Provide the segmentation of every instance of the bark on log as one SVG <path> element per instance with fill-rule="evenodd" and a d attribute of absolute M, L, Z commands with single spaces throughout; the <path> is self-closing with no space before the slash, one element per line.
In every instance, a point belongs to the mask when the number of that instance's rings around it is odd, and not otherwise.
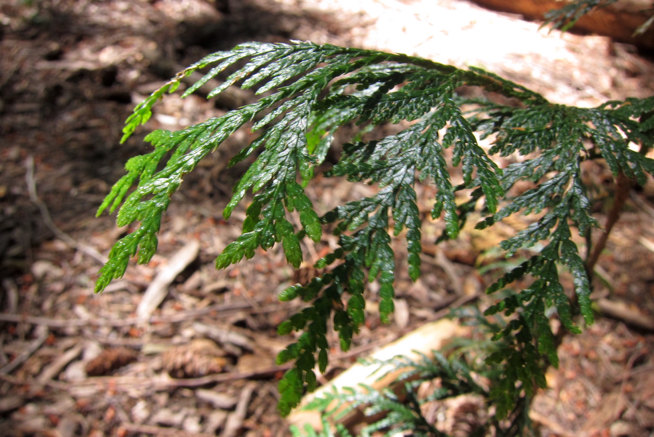
<path fill-rule="evenodd" d="M 651 0 L 628 0 L 617 2 L 607 7 L 598 9 L 580 18 L 573 29 L 610 37 L 616 41 L 632 44 L 643 49 L 654 50 L 654 26 L 651 26 L 643 35 L 633 36 L 634 31 L 651 17 L 652 12 L 644 12 L 645 9 L 652 8 L 653 4 Z M 487 8 L 499 11 L 514 13 L 523 15 L 526 19 L 542 21 L 549 10 L 562 8 L 566 3 L 555 0 L 472 0 L 478 4 Z"/>

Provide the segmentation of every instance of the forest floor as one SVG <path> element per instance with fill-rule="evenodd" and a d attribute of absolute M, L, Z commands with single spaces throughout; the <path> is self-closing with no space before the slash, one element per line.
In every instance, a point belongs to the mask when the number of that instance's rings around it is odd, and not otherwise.
<path fill-rule="evenodd" d="M 289 340 L 276 335 L 276 327 L 299 307 L 278 302 L 277 293 L 311 270 L 292 271 L 279 247 L 222 271 L 214 270 L 215 256 L 239 235 L 245 210 L 238 208 L 228 223 L 221 216 L 242 167 L 226 170 L 227 157 L 255 137 L 247 130 L 239 131 L 188 176 L 164 218 L 157 254 L 149 264 L 131 267 L 100 296 L 93 293 L 94 279 L 110 247 L 127 229 L 115 229 L 113 216 L 93 217 L 98 206 L 122 173 L 126 159 L 149 150 L 142 137 L 156 128 L 176 129 L 219 115 L 253 97 L 235 92 L 217 103 L 198 96 L 168 97 L 156 107 L 152 120 L 124 144 L 119 143 L 123 123 L 133 107 L 178 70 L 215 50 L 226 50 L 243 41 L 287 42 L 295 39 L 404 52 L 463 67 L 480 66 L 542 93 L 552 102 L 592 107 L 608 100 L 651 96 L 654 91 L 654 64 L 631 47 L 600 36 L 548 33 L 514 15 L 493 13 L 466 1 L 446 0 L 190 0 L 122 1 L 54 0 L 35 2 L 8 0 L 0 4 L 0 268 L 3 291 L 0 310 L 0 435 L 75 436 L 171 435 L 288 436 L 288 424 L 276 414 L 277 381 L 285 368 L 275 365 L 275 356 Z M 613 318 L 602 316 L 579 336 L 568 335 L 559 350 L 561 365 L 547 373 L 549 387 L 534 400 L 532 418 L 542 436 L 648 436 L 654 431 L 654 334 L 646 327 L 654 318 L 654 181 L 632 196 L 600 259 L 594 297 L 622 311 Z M 398 260 L 396 314 L 391 325 L 381 325 L 375 313 L 375 286 L 368 295 L 369 320 L 347 354 L 339 351 L 333 335 L 334 356 L 320 382 L 325 383 L 359 358 L 426 323 L 444 316 L 450 306 L 476 299 L 481 306 L 489 304 L 482 292 L 506 266 L 491 249 L 528 223 L 519 219 L 480 234 L 470 227 L 458 241 L 434 246 L 443 224 L 428 218 L 433 189 L 419 189 L 425 256 L 421 280 L 412 285 L 402 259 Z M 320 177 L 306 189 L 318 211 L 325 212 L 344 200 L 370 194 L 373 188 Z M 178 270 L 164 301 L 146 323 L 134 316 L 144 292 L 159 274 Z M 610 174 L 600 164 L 587 168 L 588 180 L 606 200 L 597 204 L 596 216 L 603 222 L 613 186 Z M 314 262 L 335 242 L 326 237 L 320 245 L 303 247 Z"/>

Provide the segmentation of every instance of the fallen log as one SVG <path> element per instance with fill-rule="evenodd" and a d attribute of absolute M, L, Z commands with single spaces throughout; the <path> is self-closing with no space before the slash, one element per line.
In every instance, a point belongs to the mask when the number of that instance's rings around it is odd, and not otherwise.
<path fill-rule="evenodd" d="M 304 397 L 299 407 L 292 412 L 288 419 L 289 423 L 303 429 L 307 423 L 316 429 L 321 429 L 320 413 L 313 411 L 302 411 L 301 407 L 308 404 L 311 400 L 335 389 L 340 390 L 347 386 L 357 390 L 364 390 L 359 384 L 364 384 L 380 390 L 389 386 L 407 369 L 395 370 L 384 367 L 378 370 L 378 366 L 367 366 L 357 363 L 314 392 Z M 469 329 L 460 325 L 455 321 L 446 319 L 428 323 L 413 331 L 373 353 L 369 358 L 376 360 L 388 360 L 399 355 L 407 356 L 415 359 L 419 358 L 419 354 L 431 355 L 432 351 L 440 349 L 452 338 L 467 335 Z M 342 423 L 352 423 L 359 419 L 355 411 L 342 419 Z M 378 375 L 384 375 L 381 379 Z"/>
<path fill-rule="evenodd" d="M 634 35 L 635 31 L 651 17 L 652 11 L 647 12 L 646 9 L 652 7 L 651 2 L 647 0 L 631 0 L 618 2 L 606 7 L 596 9 L 580 18 L 572 30 L 582 31 L 610 37 L 615 41 L 632 44 L 638 47 L 650 50 L 654 49 L 654 26 L 650 26 L 643 34 Z M 556 0 L 472 0 L 477 4 L 493 10 L 518 14 L 529 20 L 543 21 L 546 13 L 554 9 L 559 9 L 566 4 Z"/>

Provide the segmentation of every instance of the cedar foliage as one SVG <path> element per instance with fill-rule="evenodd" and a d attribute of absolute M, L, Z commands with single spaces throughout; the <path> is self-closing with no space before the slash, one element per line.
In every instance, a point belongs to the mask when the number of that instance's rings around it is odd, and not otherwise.
<path fill-rule="evenodd" d="M 583 15 L 587 14 L 595 9 L 606 7 L 618 1 L 619 0 L 578 0 L 576 1 L 569 2 L 561 8 L 553 10 L 545 15 L 545 21 L 544 25 L 552 24 L 551 28 L 566 31 L 572 28 Z"/>
<path fill-rule="evenodd" d="M 455 239 L 470 213 L 478 209 L 484 219 L 476 227 L 483 230 L 513 214 L 541 214 L 540 220 L 500 244 L 508 257 L 541 242 L 543 248 L 488 288 L 487 294 L 500 292 L 502 297 L 482 315 L 466 316 L 493 340 L 463 352 L 415 361 L 398 357 L 396 365 L 407 368 L 407 376 L 420 375 L 404 385 L 408 402 L 391 392 L 335 393 L 311 406 L 328 411 L 331 401 L 371 406 L 371 414 L 384 410 L 390 413 L 365 432 L 413 430 L 415 435 L 445 435 L 422 418 L 415 388 L 418 382 L 438 378 L 443 386 L 429 398 L 442 399 L 469 392 L 482 395 L 495 412 L 478 436 L 493 428 L 496 435 L 517 435 L 528 423 L 528 404 L 536 389 L 546 386 L 544 372 L 548 365 L 557 366 L 557 342 L 547 316 L 554 311 L 568 332 L 581 332 L 574 320 L 578 312 L 586 325 L 593 323 L 588 267 L 571 238 L 574 231 L 587 239 L 590 254 L 591 230 L 598 227 L 581 175 L 581 162 L 603 158 L 615 177 L 643 184 L 654 171 L 654 161 L 644 156 L 652 145 L 654 97 L 607 102 L 595 108 L 581 108 L 551 103 L 538 93 L 478 68 L 461 69 L 412 56 L 305 42 L 288 44 L 248 43 L 206 57 L 180 73 L 135 108 L 124 129 L 123 141 L 150 118 L 153 105 L 167 93 L 175 92 L 183 77 L 211 66 L 202 79 L 183 93 L 187 96 L 231 66 L 240 66 L 209 98 L 234 85 L 255 90 L 260 100 L 177 132 L 158 130 L 146 136 L 154 151 L 127 161 L 127 174 L 117 182 L 97 212 L 118 210 L 117 225 L 141 224 L 114 245 L 96 283 L 96 293 L 124 274 L 131 257 L 146 264 L 156 251 L 161 218 L 184 176 L 228 137 L 251 120 L 260 136 L 231 159 L 230 167 L 254 154 L 256 158 L 236 186 L 224 213 L 225 220 L 250 191 L 253 195 L 240 237 L 226 247 L 215 263 L 221 269 L 281 243 L 288 263 L 297 268 L 303 260 L 300 240 L 307 237 L 318 243 L 325 227 L 339 237 L 339 248 L 318 261 L 315 268 L 333 267 L 305 285 L 293 285 L 278 296 L 283 302 L 299 298 L 311 305 L 278 326 L 279 335 L 300 331 L 298 339 L 278 355 L 278 363 L 295 362 L 279 383 L 279 411 L 286 416 L 306 392 L 316 388 L 315 366 L 324 372 L 328 364 L 327 325 L 331 318 L 345 352 L 364 321 L 365 282 L 379 280 L 381 321 L 386 322 L 393 311 L 395 255 L 389 241 L 400 234 L 406 239 L 410 278 L 420 277 L 421 226 L 414 184 L 433 183 L 437 189 L 431 216 L 445 221 L 445 231 L 439 240 Z M 403 131 L 374 142 L 356 139 L 343 146 L 342 157 L 325 176 L 344 176 L 348 181 L 375 184 L 381 189 L 376 195 L 351 201 L 319 217 L 303 190 L 314 178 L 314 169 L 323 163 L 338 128 L 355 124 L 362 132 L 373 126 L 411 122 Z M 550 17 L 556 26 L 565 28 L 601 1 L 585 0 L 573 3 Z M 485 99 L 468 99 L 456 93 L 461 86 L 476 87 L 511 98 L 517 104 L 508 106 Z M 452 166 L 461 166 L 465 182 L 453 185 L 443 151 L 452 148 Z M 569 299 L 558 277 L 562 267 L 574 276 L 573 299 Z M 501 170 L 489 156 L 517 154 L 525 158 Z M 518 181 L 531 181 L 535 187 L 514 198 L 505 195 Z M 508 284 L 524 277 L 534 278 L 529 287 L 517 293 L 506 290 Z M 494 139 L 489 153 L 480 147 L 474 134 Z M 489 390 L 479 387 L 470 372 L 486 376 L 491 383 Z M 302 228 L 296 229 L 287 217 L 291 211 L 298 211 Z M 456 204 L 456 192 L 470 190 L 468 202 Z M 340 426 L 339 435 L 350 435 Z"/>

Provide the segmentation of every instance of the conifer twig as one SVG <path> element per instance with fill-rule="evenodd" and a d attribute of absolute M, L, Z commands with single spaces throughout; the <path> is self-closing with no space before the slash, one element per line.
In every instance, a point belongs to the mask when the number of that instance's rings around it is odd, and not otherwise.
<path fill-rule="evenodd" d="M 623 321 L 624 323 L 647 331 L 654 332 L 654 320 L 639 311 L 630 308 L 625 302 L 609 300 L 609 299 L 602 298 L 597 300 L 597 304 L 602 313 L 607 316 Z"/>
<path fill-rule="evenodd" d="M 0 322 L 28 323 L 56 328 L 69 327 L 94 326 L 111 326 L 115 327 L 135 325 L 142 322 L 144 320 L 136 316 L 122 319 L 91 318 L 87 319 L 59 319 L 30 316 L 25 316 L 18 314 L 14 314 L 0 313 Z M 163 316 L 153 316 L 147 319 L 150 323 L 175 323 L 213 313 L 214 312 L 220 312 L 240 310 L 251 308 L 251 304 L 246 302 L 236 302 L 227 304 L 219 304 L 199 309 Z M 275 305 L 271 309 L 278 309 L 283 305 Z"/>
<path fill-rule="evenodd" d="M 77 358 L 82 352 L 83 348 L 83 344 L 78 344 L 67 351 L 60 356 L 47 366 L 44 369 L 37 379 L 37 382 L 44 383 L 54 378 L 73 360 Z"/>
<path fill-rule="evenodd" d="M 621 212 L 628 197 L 631 187 L 631 183 L 624 173 L 620 171 L 616 178 L 616 185 L 613 205 L 609 213 L 604 229 L 586 262 L 586 272 L 591 279 L 594 267 L 606 245 L 609 236 L 612 229 L 619 219 Z"/>
<path fill-rule="evenodd" d="M 234 437 L 242 425 L 247 413 L 247 409 L 252 395 L 256 387 L 254 383 L 250 382 L 242 390 L 235 411 L 228 416 L 225 426 L 221 435 L 221 437 Z"/>
<path fill-rule="evenodd" d="M 45 341 L 49 335 L 49 331 L 47 327 L 43 326 L 36 327 L 37 338 L 31 342 L 27 349 L 20 354 L 10 362 L 0 369 L 0 375 L 5 375 L 11 372 L 28 359 L 32 354 L 38 350 Z"/>
<path fill-rule="evenodd" d="M 325 334 L 331 324 L 338 333 L 342 351 L 347 351 L 366 318 L 365 283 L 379 282 L 379 318 L 386 323 L 393 311 L 397 265 L 391 234 L 406 238 L 408 276 L 415 282 L 421 275 L 422 225 L 416 182 L 432 183 L 437 189 L 430 217 L 444 221 L 444 231 L 437 241 L 457 238 L 469 219 L 477 215 L 479 200 L 485 202 L 476 229 L 481 231 L 513 215 L 539 214 L 538 220 L 498 244 L 511 257 L 544 241 L 548 244 L 495 281 L 486 291 L 490 295 L 532 277 L 529 288 L 509 294 L 482 313 L 469 312 L 468 316 L 494 336 L 485 363 L 504 368 L 494 375 L 490 402 L 495 406 L 495 428 L 517 433 L 528 423 L 526 412 L 537 389 L 547 387 L 544 367 L 559 365 L 556 349 L 564 330 L 556 338 L 550 326 L 548 312 L 553 306 L 567 332 L 580 333 L 565 289 L 559 278 L 560 267 L 566 265 L 574 279 L 574 302 L 587 325 L 592 323 L 590 274 L 622 209 L 632 181 L 643 186 L 654 171 L 654 160 L 632 150 L 631 144 L 649 145 L 654 97 L 610 102 L 591 109 L 550 103 L 542 95 L 479 68 L 462 69 L 411 56 L 297 41 L 290 44 L 248 43 L 208 56 L 184 70 L 137 106 L 125 124 L 123 142 L 152 116 L 152 106 L 192 74 L 212 66 L 182 97 L 199 90 L 231 66 L 239 68 L 207 96 L 213 98 L 233 85 L 255 90 L 259 100 L 176 132 L 157 130 L 145 137 L 154 150 L 128 160 L 126 171 L 97 211 L 116 212 L 119 227 L 140 221 L 138 228 L 115 243 L 94 287 L 100 293 L 111 281 L 122 277 L 135 254 L 142 265 L 150 261 L 156 252 L 162 217 L 187 174 L 241 127 L 253 120 L 260 135 L 229 160 L 229 166 L 255 158 L 234 188 L 232 197 L 222 213 L 226 221 L 250 191 L 254 197 L 246 210 L 242 233 L 215 259 L 220 270 L 281 244 L 287 263 L 298 269 L 303 261 L 302 241 L 307 237 L 318 244 L 325 230 L 339 237 L 338 244 L 313 265 L 324 272 L 305 284 L 294 284 L 279 293 L 279 301 L 303 300 L 298 312 L 277 326 L 278 335 L 301 334 L 277 356 L 277 364 L 296 362 L 279 382 L 279 411 L 285 416 L 299 403 L 304 392 L 317 388 L 316 364 L 321 375 L 329 364 L 330 347 Z M 336 206 L 320 218 L 305 190 L 321 166 L 340 129 L 353 124 L 364 127 L 344 147 L 338 162 L 324 175 L 379 186 L 380 192 Z M 582 259 L 572 231 L 587 236 L 598 223 L 592 213 L 580 162 L 601 156 L 617 179 L 616 201 L 596 249 L 589 242 L 587 260 Z M 519 107 L 459 96 L 455 90 L 465 84 L 520 101 Z M 367 128 L 410 121 L 403 130 L 375 141 L 362 141 Z M 532 155 L 501 170 L 490 156 Z M 468 376 L 446 375 L 463 394 L 472 391 Z M 414 416 L 396 416 L 398 432 L 418 423 Z M 507 195 L 517 183 L 532 182 L 534 187 L 514 197 Z M 449 169 L 461 166 L 463 180 L 455 185 Z M 476 137 L 494 139 L 489 150 L 481 148 Z M 470 199 L 462 204 L 456 201 L 462 190 L 470 190 Z M 491 322 L 486 316 L 508 317 L 505 325 Z M 445 265 L 446 272 L 456 286 L 460 279 Z M 291 223 L 288 218 L 299 216 L 299 223 Z M 425 365 L 439 374 L 438 365 Z M 443 266 L 445 259 L 430 259 Z M 589 152 L 588 141 L 596 146 Z"/>
<path fill-rule="evenodd" d="M 200 433 L 192 433 L 183 431 L 178 429 L 161 427 L 158 426 L 128 423 L 122 423 L 119 428 L 123 430 L 128 434 L 147 434 L 159 436 L 189 437 L 207 437 L 214 436 L 214 434 Z"/>
<path fill-rule="evenodd" d="M 163 301 L 168 293 L 169 286 L 182 271 L 197 258 L 201 244 L 196 240 L 192 240 L 171 257 L 167 265 L 165 265 L 148 287 L 141 300 L 136 311 L 138 317 L 145 321 L 150 317 L 153 312 Z"/>
<path fill-rule="evenodd" d="M 95 249 L 83 243 L 80 243 L 58 228 L 52 219 L 46 204 L 38 197 L 34 175 L 34 158 L 30 155 L 26 160 L 26 181 L 30 200 L 39 208 L 43 222 L 50 231 L 60 240 L 70 247 L 80 251 L 93 258 L 102 264 L 104 264 L 108 261 L 107 257 L 101 254 Z"/>

